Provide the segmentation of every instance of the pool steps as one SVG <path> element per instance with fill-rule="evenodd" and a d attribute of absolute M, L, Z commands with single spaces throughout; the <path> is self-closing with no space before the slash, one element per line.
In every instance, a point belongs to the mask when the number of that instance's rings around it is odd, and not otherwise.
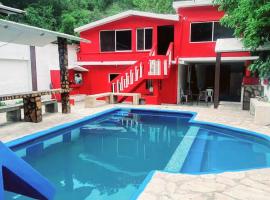
<path fill-rule="evenodd" d="M 207 156 L 205 153 L 205 148 L 207 147 L 207 143 L 208 133 L 204 130 L 200 129 L 198 134 L 187 157 L 183 166 L 178 172 L 187 173 L 191 173 L 195 171 L 201 171 L 203 167 L 203 158 L 204 160 L 206 155 Z"/>
<path fill-rule="evenodd" d="M 186 134 L 176 149 L 167 165 L 164 170 L 170 172 L 180 172 L 188 155 L 198 133 L 200 128 L 195 126 L 191 126 L 188 130 Z"/>

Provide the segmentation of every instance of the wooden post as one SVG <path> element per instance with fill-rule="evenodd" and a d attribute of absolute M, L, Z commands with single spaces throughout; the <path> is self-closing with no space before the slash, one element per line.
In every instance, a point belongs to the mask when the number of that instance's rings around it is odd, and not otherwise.
<path fill-rule="evenodd" d="M 67 39 L 58 37 L 58 47 L 59 57 L 60 71 L 61 89 L 68 90 L 69 90 L 68 70 L 68 54 L 67 43 Z M 62 93 L 61 93 L 62 111 L 62 113 L 70 113 L 71 109 L 70 108 L 69 93 L 70 92 L 66 91 Z"/>
<path fill-rule="evenodd" d="M 216 58 L 215 76 L 215 81 L 214 96 L 214 108 L 217 109 L 219 104 L 219 100 L 220 86 L 220 75 L 221 59 L 221 53 L 217 53 Z"/>
<path fill-rule="evenodd" d="M 38 90 L 37 85 L 37 75 L 36 60 L 36 55 L 35 46 L 30 46 L 30 53 L 31 69 L 32 85 L 32 89 L 33 91 L 37 91 Z"/>
<path fill-rule="evenodd" d="M 24 121 L 28 122 L 32 122 L 37 123 L 42 121 L 42 107 L 41 96 L 32 96 L 34 97 L 29 97 L 23 98 L 24 110 Z"/>

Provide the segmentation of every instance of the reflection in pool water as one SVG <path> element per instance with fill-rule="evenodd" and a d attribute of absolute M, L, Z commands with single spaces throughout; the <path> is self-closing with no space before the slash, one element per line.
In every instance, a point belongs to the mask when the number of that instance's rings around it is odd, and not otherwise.
<path fill-rule="evenodd" d="M 128 200 L 151 170 L 166 170 L 174 172 L 195 173 L 206 173 L 253 168 L 270 166 L 270 147 L 268 141 L 254 137 L 244 137 L 240 133 L 207 126 L 189 123 L 192 115 L 142 111 L 136 110 L 118 110 L 102 116 L 64 132 L 59 132 L 52 138 L 30 144 L 25 148 L 15 150 L 21 156 L 36 169 L 53 183 L 57 190 L 56 199 L 115 200 Z M 6 193 L 6 199 L 27 199 L 23 196 Z"/>

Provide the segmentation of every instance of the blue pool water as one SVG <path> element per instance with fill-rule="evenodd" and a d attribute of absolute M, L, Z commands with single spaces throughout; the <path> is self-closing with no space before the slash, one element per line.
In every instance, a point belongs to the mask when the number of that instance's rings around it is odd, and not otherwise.
<path fill-rule="evenodd" d="M 215 126 L 189 122 L 193 115 L 185 113 L 117 109 L 84 122 L 79 123 L 64 129 L 23 144 L 12 147 L 14 151 L 47 178 L 56 188 L 56 199 L 110 200 L 129 200 L 150 171 L 155 170 L 162 170 L 180 173 L 211 173 L 268 167 L 270 166 L 270 142 L 265 138 Z M 28 199 L 16 194 L 6 193 L 6 199 Z"/>

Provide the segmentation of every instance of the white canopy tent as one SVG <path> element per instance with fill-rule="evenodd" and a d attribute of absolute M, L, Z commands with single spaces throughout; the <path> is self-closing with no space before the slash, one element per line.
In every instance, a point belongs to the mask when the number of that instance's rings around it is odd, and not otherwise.
<path fill-rule="evenodd" d="M 89 43 L 90 41 L 82 38 L 67 34 L 53 31 L 23 24 L 5 20 L 1 19 L 0 20 L 0 41 L 8 43 L 12 43 L 28 45 L 33 46 L 44 46 L 53 42 L 57 41 L 57 38 L 63 38 L 74 41 L 84 42 Z"/>

